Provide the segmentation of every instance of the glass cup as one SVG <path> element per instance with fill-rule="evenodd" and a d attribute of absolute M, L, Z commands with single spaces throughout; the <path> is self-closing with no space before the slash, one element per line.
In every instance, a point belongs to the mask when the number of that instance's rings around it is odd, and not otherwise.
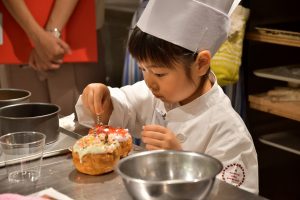
<path fill-rule="evenodd" d="M 2 153 L 4 157 L 5 165 L 8 177 L 9 182 L 16 183 L 28 181 L 33 182 L 38 180 L 40 176 L 41 172 L 41 168 L 43 153 L 45 145 L 45 141 L 46 137 L 43 133 L 30 131 L 25 131 L 21 132 L 16 132 L 7 134 L 0 137 L 0 144 L 2 149 Z"/>

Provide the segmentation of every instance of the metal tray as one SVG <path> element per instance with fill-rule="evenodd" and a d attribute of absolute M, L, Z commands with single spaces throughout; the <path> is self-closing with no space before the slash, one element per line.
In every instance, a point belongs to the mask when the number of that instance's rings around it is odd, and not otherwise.
<path fill-rule="evenodd" d="M 45 150 L 43 156 L 43 158 L 64 154 L 69 152 L 69 148 L 74 145 L 74 144 L 77 140 L 78 139 L 82 137 L 82 136 L 76 133 L 71 131 L 67 131 L 67 130 L 60 127 L 60 131 L 58 139 L 54 142 L 45 146 Z M 6 166 L 5 165 L 3 154 L 1 154 L 0 157 L 0 167 Z M 16 161 L 10 162 L 12 164 L 20 162 L 17 159 Z"/>
<path fill-rule="evenodd" d="M 254 72 L 255 75 L 261 77 L 278 80 L 290 82 L 291 83 L 300 84 L 300 65 L 290 65 L 288 66 L 281 66 L 269 68 L 267 68 L 256 70 Z"/>
<path fill-rule="evenodd" d="M 286 131 L 263 135 L 264 136 L 259 137 L 259 141 L 260 141 L 265 144 L 293 153 L 300 155 L 300 138 L 299 131 L 295 130 L 290 130 L 292 131 Z"/>

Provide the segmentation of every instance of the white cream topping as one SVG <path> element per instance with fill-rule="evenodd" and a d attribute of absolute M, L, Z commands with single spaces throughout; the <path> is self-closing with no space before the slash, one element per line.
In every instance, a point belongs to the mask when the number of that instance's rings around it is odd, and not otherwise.
<path fill-rule="evenodd" d="M 129 140 L 127 139 L 131 139 L 131 135 L 127 133 L 125 134 L 111 133 L 110 135 L 109 133 L 109 138 L 113 139 L 111 140 L 116 140 L 120 142 L 123 142 Z"/>
<path fill-rule="evenodd" d="M 87 154 L 100 154 L 111 153 L 119 147 L 119 142 L 115 140 L 109 140 L 108 138 L 108 141 L 104 142 L 106 140 L 101 140 L 101 136 L 92 135 L 89 135 L 85 136 L 76 142 L 73 147 L 73 151 L 77 153 L 78 153 L 81 164 L 82 162 L 82 158 Z"/>

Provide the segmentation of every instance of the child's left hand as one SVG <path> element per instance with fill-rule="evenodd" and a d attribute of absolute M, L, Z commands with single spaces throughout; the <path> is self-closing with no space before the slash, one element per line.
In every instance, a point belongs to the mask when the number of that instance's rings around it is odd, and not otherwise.
<path fill-rule="evenodd" d="M 162 126 L 158 125 L 146 125 L 143 127 L 142 136 L 142 140 L 146 145 L 146 149 L 149 150 L 163 149 L 174 150 L 182 150 L 181 146 L 174 133 L 170 130 Z"/>

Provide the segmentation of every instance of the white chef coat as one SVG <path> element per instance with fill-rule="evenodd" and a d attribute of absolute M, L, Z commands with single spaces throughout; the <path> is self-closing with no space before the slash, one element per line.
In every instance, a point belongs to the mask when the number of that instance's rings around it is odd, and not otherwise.
<path fill-rule="evenodd" d="M 128 128 L 134 137 L 139 137 L 143 125 L 152 124 L 159 124 L 168 128 L 174 132 L 181 143 L 183 150 L 201 152 L 213 156 L 222 162 L 223 166 L 222 172 L 218 174 L 217 178 L 254 193 L 258 193 L 258 164 L 256 151 L 251 137 L 243 121 L 232 107 L 229 98 L 224 94 L 222 89 L 215 80 L 215 76 L 212 72 L 210 76 L 213 86 L 208 92 L 189 103 L 183 106 L 175 105 L 167 105 L 153 95 L 143 80 L 133 85 L 120 88 L 109 88 L 111 95 L 114 109 L 110 118 L 109 125 Z M 90 114 L 82 105 L 80 98 L 76 106 L 79 121 L 86 118 Z M 94 121 L 91 117 L 89 120 Z"/>

